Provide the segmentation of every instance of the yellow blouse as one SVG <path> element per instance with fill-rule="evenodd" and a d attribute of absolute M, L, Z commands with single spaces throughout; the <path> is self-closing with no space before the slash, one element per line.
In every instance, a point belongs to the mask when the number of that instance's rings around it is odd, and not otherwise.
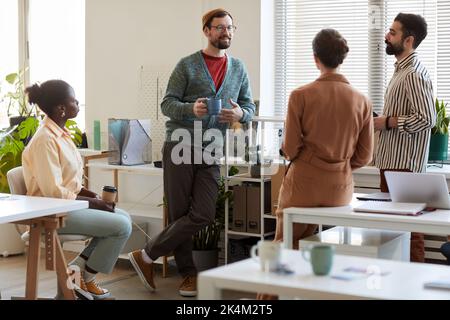
<path fill-rule="evenodd" d="M 25 182 L 27 189 L 27 195 L 49 197 L 67 199 L 75 199 L 80 191 L 82 187 L 83 164 L 80 154 L 70 136 L 70 132 L 66 129 L 62 129 L 52 120 L 46 116 L 42 124 L 25 149 L 22 155 L 22 163 Z"/>

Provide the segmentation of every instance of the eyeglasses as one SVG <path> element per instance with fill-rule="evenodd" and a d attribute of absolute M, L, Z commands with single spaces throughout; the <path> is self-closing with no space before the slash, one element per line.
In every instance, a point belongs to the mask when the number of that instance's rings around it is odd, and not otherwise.
<path fill-rule="evenodd" d="M 225 31 L 225 28 L 229 33 L 233 33 L 236 31 L 237 27 L 234 25 L 225 26 L 223 25 L 219 25 L 217 26 L 211 26 L 211 28 L 215 28 L 219 33 L 221 33 Z"/>

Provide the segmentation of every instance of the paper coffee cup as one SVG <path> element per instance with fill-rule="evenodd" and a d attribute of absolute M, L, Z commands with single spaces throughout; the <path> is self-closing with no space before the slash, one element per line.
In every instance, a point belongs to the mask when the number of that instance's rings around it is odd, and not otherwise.
<path fill-rule="evenodd" d="M 115 202 L 117 193 L 117 188 L 113 186 L 104 186 L 103 189 L 102 196 L 102 200 L 109 202 Z"/>

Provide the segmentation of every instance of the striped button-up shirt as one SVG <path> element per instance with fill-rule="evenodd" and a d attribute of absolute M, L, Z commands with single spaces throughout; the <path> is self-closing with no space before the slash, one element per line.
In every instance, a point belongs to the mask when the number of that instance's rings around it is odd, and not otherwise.
<path fill-rule="evenodd" d="M 385 94 L 383 116 L 398 117 L 398 128 L 381 131 L 374 165 L 381 169 L 406 169 L 416 172 L 424 172 L 426 166 L 431 132 L 431 128 L 435 125 L 436 117 L 431 79 L 425 67 L 419 60 L 416 51 L 395 64 L 395 72 L 388 86 Z"/>

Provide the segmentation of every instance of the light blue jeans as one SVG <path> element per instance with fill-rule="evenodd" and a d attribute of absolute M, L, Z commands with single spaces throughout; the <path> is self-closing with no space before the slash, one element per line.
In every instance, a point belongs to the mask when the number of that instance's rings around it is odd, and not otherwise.
<path fill-rule="evenodd" d="M 98 272 L 105 273 L 111 273 L 120 253 L 128 239 L 132 230 L 131 220 L 128 213 L 120 209 L 116 208 L 114 213 L 110 212 L 92 209 L 86 209 L 70 212 L 65 222 L 65 227 L 58 230 L 58 234 L 85 235 L 93 238 L 88 245 L 83 251 L 82 255 L 89 258 L 86 263 L 88 267 Z"/>

